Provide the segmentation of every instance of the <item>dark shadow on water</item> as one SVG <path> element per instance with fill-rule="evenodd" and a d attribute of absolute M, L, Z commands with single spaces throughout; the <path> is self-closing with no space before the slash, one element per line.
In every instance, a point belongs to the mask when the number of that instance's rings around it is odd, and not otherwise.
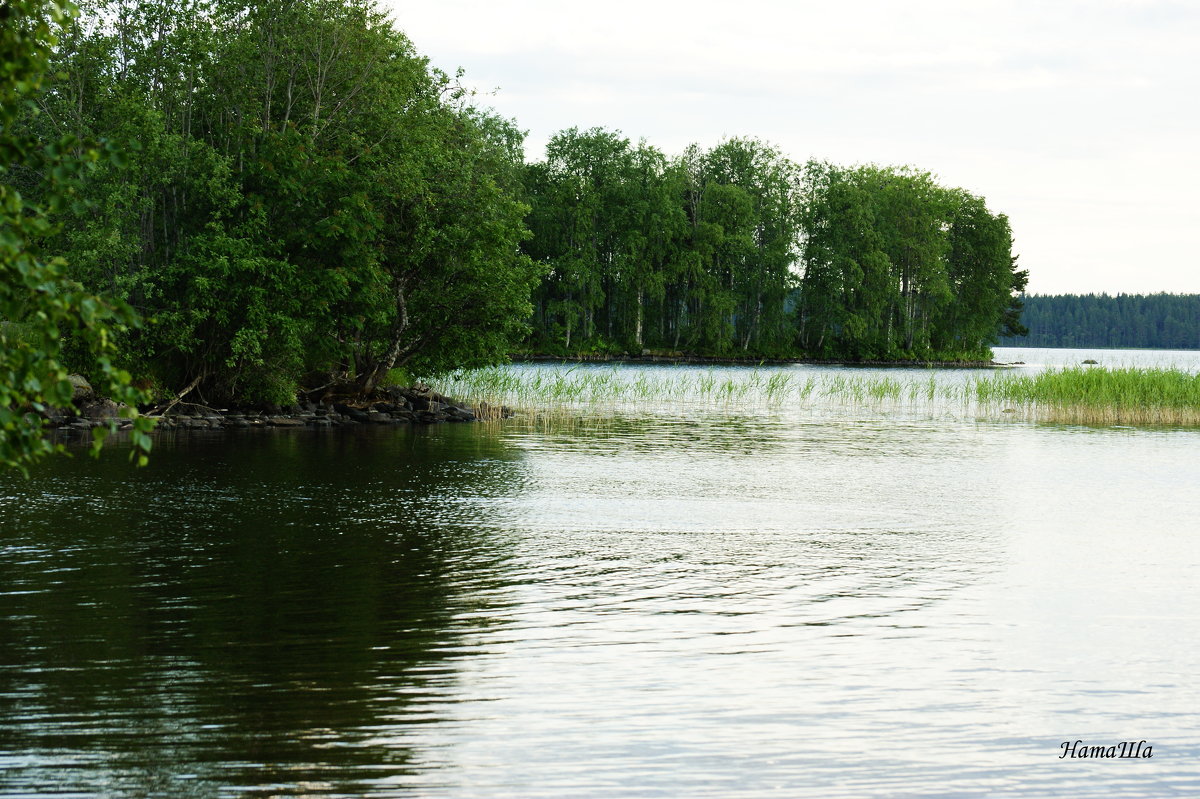
<path fill-rule="evenodd" d="M 479 647 L 461 617 L 477 629 L 503 600 L 506 541 L 492 533 L 472 497 L 510 492 L 520 485 L 521 455 L 485 432 L 445 428 L 434 431 L 390 429 L 334 434 L 160 436 L 151 468 L 132 472 L 118 446 L 98 462 L 82 457 L 49 463 L 28 482 L 5 478 L 0 491 L 0 794 L 213 795 L 218 788 L 251 793 L 361 793 L 370 781 L 401 776 L 416 766 L 402 730 L 438 718 L 464 652 Z"/>

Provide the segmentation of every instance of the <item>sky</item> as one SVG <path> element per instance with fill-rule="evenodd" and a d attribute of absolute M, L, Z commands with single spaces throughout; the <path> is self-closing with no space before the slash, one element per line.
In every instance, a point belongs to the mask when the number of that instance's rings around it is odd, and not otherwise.
<path fill-rule="evenodd" d="M 606 127 L 675 155 L 692 141 L 709 147 L 730 136 L 751 136 L 770 142 L 799 163 L 814 158 L 844 164 L 914 165 L 985 198 L 992 211 L 1009 215 L 1022 268 L 1030 270 L 1030 293 L 1200 292 L 1200 0 L 1003 0 L 903 0 L 798 0 L 725 0 L 720 3 L 612 0 L 606 3 L 458 0 L 381 0 L 420 52 L 445 71 L 465 68 L 464 84 L 481 92 L 480 100 L 528 131 L 527 155 L 538 161 L 550 136 L 566 127 Z"/>

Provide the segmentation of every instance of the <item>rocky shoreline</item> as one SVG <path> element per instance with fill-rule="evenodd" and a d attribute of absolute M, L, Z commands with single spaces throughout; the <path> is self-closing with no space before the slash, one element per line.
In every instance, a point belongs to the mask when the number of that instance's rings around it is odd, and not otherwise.
<path fill-rule="evenodd" d="M 144 415 L 157 419 L 156 430 L 248 429 L 259 428 L 309 428 L 318 429 L 362 425 L 423 425 L 494 420 L 514 416 L 510 408 L 482 403 L 472 408 L 423 386 L 407 387 L 393 386 L 378 391 L 370 400 L 326 399 L 317 402 L 305 400 L 293 405 L 237 408 L 214 408 L 195 403 L 176 402 L 157 414 L 152 410 Z M 117 421 L 118 430 L 131 428 L 133 422 L 120 416 L 121 407 L 110 400 L 96 396 L 84 380 L 72 378 L 76 388 L 72 407 L 47 409 L 44 415 L 49 427 L 59 430 L 88 430 Z"/>

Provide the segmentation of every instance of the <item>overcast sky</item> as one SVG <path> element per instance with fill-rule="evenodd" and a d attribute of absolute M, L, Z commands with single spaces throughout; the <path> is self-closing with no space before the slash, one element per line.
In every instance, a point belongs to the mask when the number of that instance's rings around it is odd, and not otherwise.
<path fill-rule="evenodd" d="M 659 0 L 593 2 L 445 0 L 383 0 L 399 26 L 434 65 L 450 71 L 463 66 L 469 86 L 494 93 L 484 101 L 528 131 L 527 154 L 540 160 L 546 140 L 561 128 L 606 126 L 675 154 L 692 141 L 709 147 L 727 136 L 753 136 L 769 141 L 799 162 L 813 157 L 841 163 L 913 164 L 986 198 L 993 211 L 1009 214 L 1032 293 L 1200 291 L 1200 0 L 1003 0 L 904 0 L 666 2 Z"/>

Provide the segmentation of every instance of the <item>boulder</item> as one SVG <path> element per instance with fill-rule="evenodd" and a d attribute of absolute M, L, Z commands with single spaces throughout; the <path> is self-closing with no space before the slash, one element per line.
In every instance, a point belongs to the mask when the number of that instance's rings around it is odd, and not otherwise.
<path fill-rule="evenodd" d="M 106 420 L 119 417 L 122 406 L 109 399 L 94 399 L 83 404 L 80 408 L 80 415 L 85 418 L 93 420 Z"/>
<path fill-rule="evenodd" d="M 91 385 L 83 376 L 75 374 L 76 375 L 68 375 L 67 379 L 72 386 L 73 395 L 72 402 L 77 403 L 95 398 L 95 393 Z"/>
<path fill-rule="evenodd" d="M 267 418 L 266 423 L 271 426 L 280 427 L 301 427 L 306 425 L 305 420 L 297 418 L 285 416 L 272 416 Z"/>

